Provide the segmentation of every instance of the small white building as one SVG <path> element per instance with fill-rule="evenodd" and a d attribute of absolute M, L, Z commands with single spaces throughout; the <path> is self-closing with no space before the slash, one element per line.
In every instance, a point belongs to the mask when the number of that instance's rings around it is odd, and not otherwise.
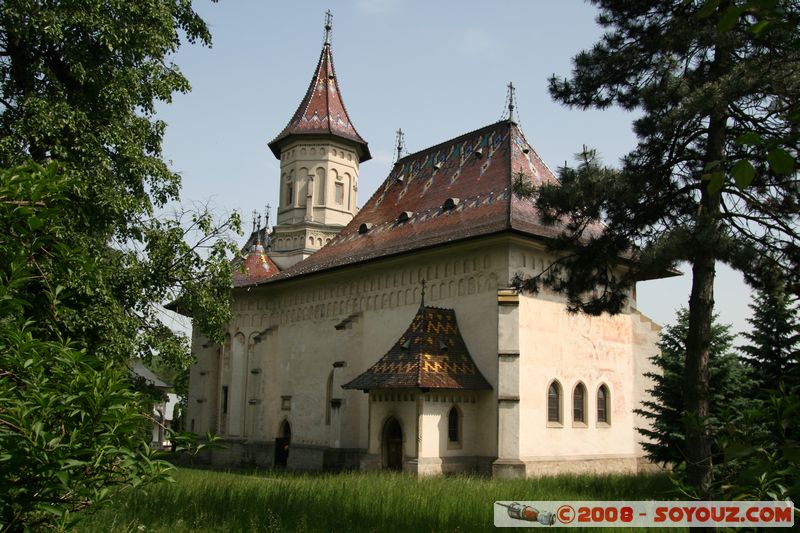
<path fill-rule="evenodd" d="M 166 392 L 172 389 L 173 385 L 164 380 L 148 368 L 139 360 L 133 360 L 130 366 L 131 373 L 139 379 L 143 380 L 145 384 L 154 388 L 164 395 L 164 399 L 155 403 L 151 413 L 153 424 L 150 444 L 152 448 L 160 449 L 169 447 L 168 433 L 174 419 L 174 412 L 180 400 L 179 396 L 171 392 Z"/>
<path fill-rule="evenodd" d="M 330 468 L 396 468 L 422 474 L 464 471 L 492 472 L 502 477 L 561 472 L 634 472 L 644 464 L 637 428 L 648 422 L 632 412 L 645 397 L 649 383 L 642 374 L 655 370 L 648 359 L 656 353 L 659 327 L 636 310 L 635 292 L 623 314 L 595 317 L 568 314 L 563 297 L 545 290 L 536 295 L 516 293 L 510 286 L 515 274 L 538 275 L 556 258 L 545 246 L 558 230 L 544 226 L 532 204 L 513 195 L 512 182 L 519 174 L 536 185 L 556 179 L 512 120 L 499 121 L 399 159 L 384 182 L 359 211 L 357 207 L 359 165 L 371 157 L 366 143 L 355 129 L 344 106 L 333 66 L 330 42 L 327 38 L 308 90 L 288 125 L 268 146 L 280 160 L 280 203 L 273 231 L 255 230 L 247 246 L 250 251 L 241 271 L 234 273 L 233 315 L 224 344 L 216 346 L 195 331 L 192 348 L 198 359 L 191 372 L 188 424 L 197 433 L 213 432 L 223 437 L 227 448 L 209 453 L 214 464 L 249 464 L 316 470 Z"/>

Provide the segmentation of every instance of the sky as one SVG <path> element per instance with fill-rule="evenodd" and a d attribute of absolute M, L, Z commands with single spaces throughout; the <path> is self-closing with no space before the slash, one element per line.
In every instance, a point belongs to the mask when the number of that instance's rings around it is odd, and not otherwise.
<path fill-rule="evenodd" d="M 531 145 L 553 170 L 571 160 L 583 145 L 597 149 L 607 164 L 614 164 L 636 145 L 631 123 L 635 115 L 618 109 L 596 110 L 569 109 L 551 100 L 546 85 L 550 75 L 568 76 L 572 57 L 598 40 L 603 31 L 595 22 L 596 8 L 576 0 L 534 0 L 454 1 L 380 0 L 267 2 L 258 0 L 195 0 L 195 8 L 211 28 L 212 48 L 185 43 L 171 59 L 191 82 L 192 92 L 175 95 L 171 103 L 159 106 L 158 118 L 168 123 L 164 141 L 164 156 L 182 177 L 182 204 L 210 206 L 220 217 L 235 210 L 242 214 L 244 227 L 249 228 L 253 209 L 263 213 L 265 204 L 277 205 L 279 164 L 266 145 L 283 129 L 303 97 L 314 72 L 324 39 L 324 13 L 329 8 L 333 15 L 332 50 L 339 84 L 350 118 L 374 157 L 360 166 L 359 207 L 389 174 L 393 158 L 396 130 L 402 128 L 407 149 L 411 153 L 498 121 L 504 113 L 508 82 L 515 85 L 519 123 Z M 638 308 L 661 325 L 674 322 L 676 309 L 687 305 L 692 280 L 688 275 L 638 284 Z M 715 286 L 716 307 L 722 322 L 732 324 L 734 332 L 747 331 L 751 292 L 740 275 L 721 265 Z"/>

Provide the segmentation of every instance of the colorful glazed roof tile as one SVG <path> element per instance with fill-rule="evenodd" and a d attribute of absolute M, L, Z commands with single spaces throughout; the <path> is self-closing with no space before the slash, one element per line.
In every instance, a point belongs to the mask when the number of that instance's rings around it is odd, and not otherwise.
<path fill-rule="evenodd" d="M 264 281 L 274 276 L 279 273 L 279 269 L 275 264 L 267 255 L 263 246 L 259 238 L 255 238 L 255 243 L 251 246 L 250 251 L 242 263 L 235 263 L 232 267 L 232 278 L 234 287 L 238 287 L 254 285 Z M 257 235 L 261 232 L 253 232 Z"/>
<path fill-rule="evenodd" d="M 335 72 L 330 44 L 326 42 L 323 47 L 316 70 L 305 96 L 287 125 L 276 138 L 271 141 L 268 145 L 276 157 L 280 158 L 281 146 L 291 137 L 297 135 L 332 135 L 356 144 L 361 163 L 371 159 L 368 144 L 358 133 L 349 117 L 343 102 Z"/>
<path fill-rule="evenodd" d="M 399 388 L 483 390 L 492 388 L 475 364 L 460 333 L 454 310 L 421 306 L 407 330 L 385 355 L 371 367 L 353 380 L 342 386 L 346 389 L 358 389 L 365 390 Z"/>
<path fill-rule="evenodd" d="M 512 192 L 513 179 L 520 174 L 535 184 L 556 181 L 556 177 L 529 144 L 515 122 L 504 120 L 407 156 L 397 162 L 388 177 L 347 226 L 328 244 L 311 256 L 269 280 L 270 282 L 461 240 L 512 230 L 538 238 L 550 238 L 559 235 L 561 228 L 543 225 L 532 202 L 516 197 Z"/>

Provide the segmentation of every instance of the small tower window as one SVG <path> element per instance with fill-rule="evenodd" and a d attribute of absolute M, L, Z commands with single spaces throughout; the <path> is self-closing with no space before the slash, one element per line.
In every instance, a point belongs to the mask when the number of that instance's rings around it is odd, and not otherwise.
<path fill-rule="evenodd" d="M 597 395 L 597 422 L 608 424 L 609 420 L 608 414 L 609 400 L 608 388 L 605 385 L 601 385 L 598 390 Z"/>
<path fill-rule="evenodd" d="M 548 422 L 557 423 L 561 423 L 561 386 L 555 381 L 550 384 L 548 391 Z"/>
<path fill-rule="evenodd" d="M 586 393 L 585 386 L 580 382 L 575 388 L 573 392 L 573 422 L 582 423 L 586 423 L 585 409 Z"/>
<path fill-rule="evenodd" d="M 344 184 L 342 183 L 336 183 L 335 186 L 335 200 L 337 204 L 342 205 L 344 202 Z"/>
<path fill-rule="evenodd" d="M 293 201 L 293 184 L 291 183 L 287 183 L 286 188 L 286 205 L 291 205 Z"/>

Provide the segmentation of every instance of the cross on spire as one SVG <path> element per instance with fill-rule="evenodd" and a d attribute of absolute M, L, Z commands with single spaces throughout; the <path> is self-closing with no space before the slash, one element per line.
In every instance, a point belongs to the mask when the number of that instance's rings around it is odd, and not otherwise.
<path fill-rule="evenodd" d="M 270 214 L 271 208 L 270 204 L 266 204 L 265 208 L 264 227 L 264 234 L 263 243 L 267 250 L 271 250 L 271 245 L 269 233 L 270 218 Z"/>
<path fill-rule="evenodd" d="M 405 150 L 404 134 L 401 128 L 396 131 L 396 147 L 395 162 L 399 161 L 402 155 Z"/>
<path fill-rule="evenodd" d="M 332 14 L 330 10 L 327 10 L 325 14 L 325 40 L 324 45 L 330 45 L 331 43 L 332 18 Z"/>
<path fill-rule="evenodd" d="M 513 86 L 513 82 L 509 82 L 507 86 L 507 93 L 506 102 L 501 119 L 506 119 L 512 122 L 519 123 L 518 116 L 515 116 L 516 100 L 515 87 Z"/>

